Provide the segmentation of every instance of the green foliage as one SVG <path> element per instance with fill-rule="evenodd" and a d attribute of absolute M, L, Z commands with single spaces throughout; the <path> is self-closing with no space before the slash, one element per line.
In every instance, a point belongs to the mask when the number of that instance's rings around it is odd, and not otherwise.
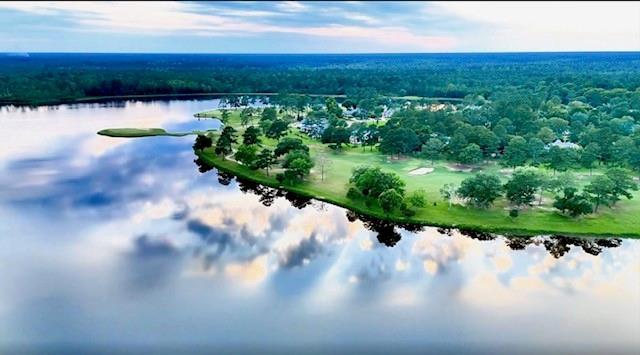
<path fill-rule="evenodd" d="M 222 109 L 221 112 L 221 120 L 224 125 L 228 124 L 231 114 L 229 110 L 225 109 Z"/>
<path fill-rule="evenodd" d="M 623 197 L 630 199 L 634 198 L 631 191 L 638 191 L 638 185 L 629 173 L 623 169 L 619 168 L 611 168 L 602 176 L 598 176 L 593 179 L 590 184 L 585 187 L 584 191 L 595 206 L 595 211 L 596 213 L 601 205 L 612 206 Z"/>
<path fill-rule="evenodd" d="M 638 191 L 638 184 L 634 181 L 632 176 L 624 169 L 616 167 L 607 170 L 605 175 L 612 183 L 612 189 L 613 203 L 615 204 L 622 197 L 629 199 L 633 198 L 631 191 Z"/>
<path fill-rule="evenodd" d="M 536 192 L 541 188 L 542 182 L 540 176 L 532 170 L 518 169 L 514 173 L 511 179 L 504 185 L 505 195 L 508 201 L 512 203 L 513 205 L 518 206 L 530 204 L 534 201 Z"/>
<path fill-rule="evenodd" d="M 504 152 L 503 159 L 504 164 L 508 166 L 515 167 L 524 165 L 527 161 L 530 154 L 530 148 L 525 139 L 519 136 L 516 136 L 511 139 L 506 147 Z"/>
<path fill-rule="evenodd" d="M 433 164 L 436 159 L 441 159 L 445 148 L 445 144 L 441 140 L 437 138 L 430 138 L 422 147 L 421 152 L 422 150 L 422 156 L 431 160 Z"/>
<path fill-rule="evenodd" d="M 203 149 L 211 147 L 213 143 L 212 139 L 208 136 L 199 134 L 196 138 L 193 148 L 196 151 L 202 151 Z"/>
<path fill-rule="evenodd" d="M 502 185 L 499 178 L 494 175 L 480 173 L 472 177 L 463 180 L 456 193 L 468 201 L 475 206 L 481 208 L 487 208 L 492 205 L 494 201 L 502 195 Z"/>
<path fill-rule="evenodd" d="M 556 196 L 554 201 L 553 206 L 558 209 L 563 213 L 569 214 L 572 217 L 577 217 L 584 214 L 588 214 L 593 211 L 593 207 L 589 202 L 588 198 L 582 195 L 578 195 L 576 188 L 569 187 L 564 189 L 562 196 Z"/>
<path fill-rule="evenodd" d="M 417 190 L 408 195 L 405 200 L 410 205 L 417 208 L 421 208 L 425 207 L 427 203 L 426 196 L 425 192 L 422 190 Z"/>
<path fill-rule="evenodd" d="M 288 129 L 288 124 L 286 121 L 279 119 L 275 119 L 277 120 L 272 121 L 267 130 L 265 134 L 267 137 L 275 139 L 279 139 L 286 134 L 286 132 Z"/>
<path fill-rule="evenodd" d="M 381 207 L 385 213 L 389 214 L 394 210 L 401 207 L 403 200 L 402 195 L 392 188 L 381 193 L 378 197 L 378 201 Z"/>
<path fill-rule="evenodd" d="M 248 145 L 244 144 L 239 146 L 235 154 L 235 159 L 241 163 L 246 166 L 253 166 L 258 157 L 257 156 L 257 146 L 253 145 Z"/>
<path fill-rule="evenodd" d="M 232 126 L 227 126 L 222 130 L 221 134 L 216 143 L 215 154 L 220 155 L 224 157 L 232 152 L 232 144 L 237 143 L 236 131 Z"/>
<path fill-rule="evenodd" d="M 364 197 L 363 195 L 357 187 L 351 186 L 348 190 L 346 196 L 348 198 L 355 201 L 362 199 Z"/>
<path fill-rule="evenodd" d="M 474 143 L 471 143 L 464 148 L 458 155 L 458 161 L 463 164 L 476 164 L 482 161 L 482 151 L 478 145 Z"/>
<path fill-rule="evenodd" d="M 274 156 L 279 157 L 288 153 L 295 150 L 299 150 L 304 151 L 308 153 L 310 148 L 303 143 L 302 139 L 293 137 L 285 137 L 279 141 L 274 151 Z"/>
<path fill-rule="evenodd" d="M 417 149 L 420 145 L 420 140 L 413 130 L 406 128 L 392 128 L 384 133 L 382 137 L 382 141 L 379 148 L 382 153 L 387 154 L 397 154 L 397 155 L 409 153 Z"/>
<path fill-rule="evenodd" d="M 285 181 L 290 182 L 297 182 L 303 180 L 305 176 L 309 174 L 311 169 L 314 165 L 314 163 L 307 152 L 298 150 L 297 151 L 293 151 L 287 154 L 282 165 L 283 168 L 285 168 L 284 175 Z"/>
<path fill-rule="evenodd" d="M 277 110 L 273 107 L 267 107 L 265 108 L 264 108 L 261 114 L 261 121 L 268 121 L 272 122 L 276 120 L 278 118 L 277 114 Z"/>
<path fill-rule="evenodd" d="M 404 190 L 405 184 L 396 173 L 388 172 L 384 172 L 378 167 L 359 167 L 354 170 L 350 182 L 354 184 L 362 193 L 365 196 L 372 198 L 376 198 L 383 192 L 390 189 L 394 189 L 399 194 L 404 195 Z"/>
<path fill-rule="evenodd" d="M 261 142 L 260 138 L 258 137 L 261 135 L 261 131 L 258 127 L 252 126 L 248 126 L 245 130 L 243 134 L 243 144 L 248 145 L 260 144 Z"/>
<path fill-rule="evenodd" d="M 242 126 L 246 126 L 253 120 L 253 116 L 255 111 L 255 109 L 251 107 L 247 107 L 243 109 L 242 109 L 240 113 L 240 121 Z"/>
<path fill-rule="evenodd" d="M 548 152 L 548 156 L 547 165 L 555 171 L 565 171 L 574 165 L 578 158 L 578 154 L 575 149 L 567 148 L 561 148 L 557 146 L 552 146 Z"/>
<path fill-rule="evenodd" d="M 337 127 L 331 126 L 325 129 L 321 137 L 322 143 L 331 143 L 335 144 L 338 149 L 341 149 L 341 145 L 349 143 L 349 139 L 351 133 L 349 129 L 344 127 Z"/>
<path fill-rule="evenodd" d="M 259 154 L 258 152 L 257 158 L 252 166 L 253 169 L 265 169 L 269 176 L 269 171 L 271 167 L 277 162 L 276 158 L 271 150 L 264 148 Z"/>

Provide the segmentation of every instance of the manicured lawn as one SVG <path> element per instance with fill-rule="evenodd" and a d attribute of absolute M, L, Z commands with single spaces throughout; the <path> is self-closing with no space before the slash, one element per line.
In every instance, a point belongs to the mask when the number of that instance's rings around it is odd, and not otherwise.
<path fill-rule="evenodd" d="M 436 161 L 434 165 L 429 161 L 415 157 L 391 158 L 376 151 L 364 150 L 360 147 L 345 147 L 340 151 L 335 151 L 292 128 L 288 135 L 301 138 L 309 147 L 312 158 L 316 158 L 320 154 L 326 154 L 331 162 L 325 170 L 324 180 L 321 176 L 319 166 L 314 167 L 304 182 L 291 186 L 283 186 L 272 176 L 266 176 L 265 172 L 251 170 L 231 160 L 224 160 L 214 154 L 212 147 L 198 154 L 204 159 L 220 169 L 269 186 L 278 187 L 339 205 L 364 214 L 396 221 L 442 226 L 450 226 L 496 232 L 524 234 L 560 234 L 640 237 L 640 193 L 635 193 L 634 200 L 622 200 L 612 210 L 604 207 L 596 214 L 577 219 L 573 219 L 562 215 L 552 208 L 553 195 L 544 193 L 542 206 L 535 205 L 521 212 L 517 218 L 508 217 L 508 201 L 501 199 L 491 208 L 486 210 L 455 204 L 450 208 L 440 195 L 440 188 L 449 182 L 459 186 L 461 181 L 481 171 L 495 173 L 506 183 L 511 171 L 494 162 L 483 163 L 472 171 L 456 171 L 452 162 Z M 364 201 L 355 201 L 345 198 L 352 171 L 359 166 L 378 166 L 387 171 L 395 172 L 405 181 L 407 193 L 423 189 L 428 201 L 427 206 L 416 211 L 416 215 L 410 218 L 402 216 L 399 212 L 386 216 L 376 203 L 367 206 Z M 239 130 L 239 143 L 244 129 L 240 124 L 239 111 L 233 110 L 228 124 Z M 584 186 L 592 178 L 587 171 L 574 171 L 578 186 Z M 423 167 L 433 168 L 433 172 L 423 175 L 409 175 L 410 171 Z M 272 149 L 277 145 L 277 141 L 261 136 L 262 146 Z M 207 111 L 208 115 L 219 117 L 219 111 Z M 551 171 L 541 168 L 540 173 L 551 175 Z M 593 175 L 602 174 L 602 170 L 595 169 Z"/>

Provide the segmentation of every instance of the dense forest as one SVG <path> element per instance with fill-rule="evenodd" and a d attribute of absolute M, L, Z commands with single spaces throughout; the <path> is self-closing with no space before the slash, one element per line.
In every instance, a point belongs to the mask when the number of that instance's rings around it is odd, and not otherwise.
<path fill-rule="evenodd" d="M 535 106 L 553 98 L 563 104 L 578 100 L 597 107 L 603 104 L 618 104 L 617 100 L 625 100 L 633 109 L 638 109 L 638 88 L 640 84 L 640 53 L 546 53 L 482 54 L 390 54 L 364 55 L 250 55 L 114 54 L 60 54 L 0 55 L 0 104 L 51 104 L 92 97 L 130 95 L 158 95 L 238 92 L 247 93 L 351 94 L 364 91 L 370 95 L 463 98 L 469 95 L 479 95 L 489 100 L 516 92 L 523 94 L 529 104 Z"/>

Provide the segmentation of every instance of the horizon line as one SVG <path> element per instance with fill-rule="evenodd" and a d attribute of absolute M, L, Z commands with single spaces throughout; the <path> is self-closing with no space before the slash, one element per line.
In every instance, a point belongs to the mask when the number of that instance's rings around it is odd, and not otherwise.
<path fill-rule="evenodd" d="M 161 54 L 184 55 L 417 55 L 440 54 L 566 54 L 609 53 L 640 53 L 640 50 L 605 50 L 599 51 L 587 50 L 569 50 L 567 51 L 462 51 L 458 52 L 454 51 L 450 52 L 123 52 L 66 51 L 0 51 L 1 55 L 36 54 L 129 54 L 152 55 Z"/>

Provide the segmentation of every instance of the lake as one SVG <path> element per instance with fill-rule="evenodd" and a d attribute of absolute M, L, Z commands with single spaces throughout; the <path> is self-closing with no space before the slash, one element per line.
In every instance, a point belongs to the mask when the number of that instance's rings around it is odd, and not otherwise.
<path fill-rule="evenodd" d="M 220 353 L 227 354 L 250 353 L 577 353 L 638 354 L 640 339 L 640 241 L 632 239 L 593 240 L 544 235 L 529 240 L 427 227 L 395 226 L 359 217 L 341 208 L 237 180 L 194 161 L 193 136 L 122 139 L 97 136 L 96 131 L 110 127 L 161 127 L 171 131 L 216 128 L 216 121 L 193 119 L 193 113 L 217 107 L 218 100 L 133 101 L 41 107 L 36 109 L 7 107 L 0 109 L 0 353 Z"/>

